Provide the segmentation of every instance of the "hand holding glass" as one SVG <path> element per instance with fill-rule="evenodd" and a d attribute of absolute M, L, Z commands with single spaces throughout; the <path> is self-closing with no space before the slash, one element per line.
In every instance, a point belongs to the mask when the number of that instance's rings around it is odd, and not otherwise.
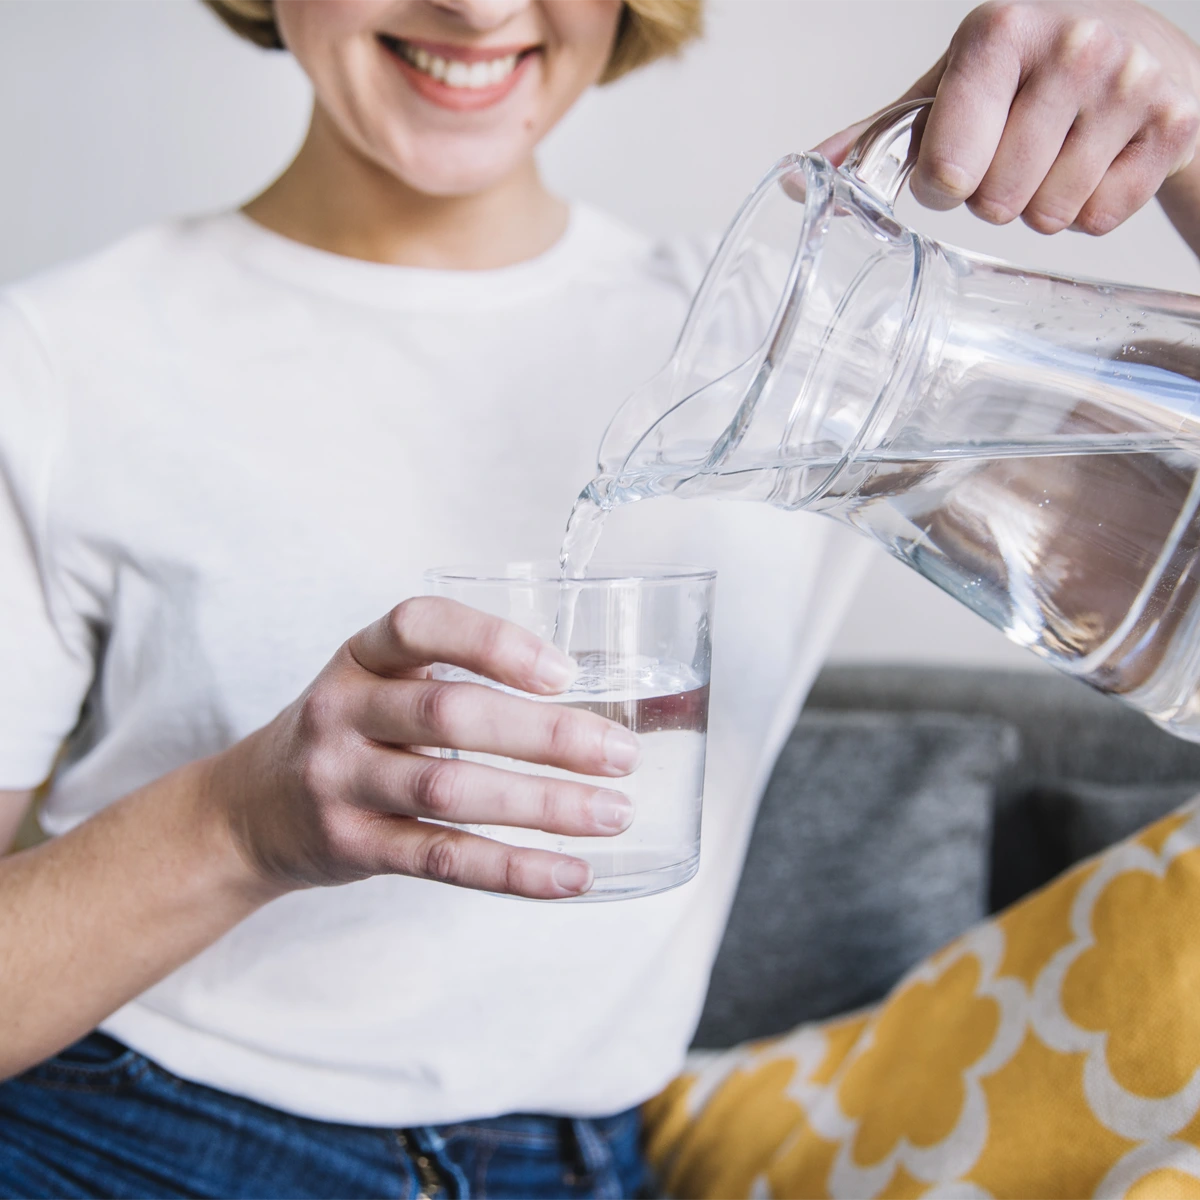
<path fill-rule="evenodd" d="M 460 824 L 460 828 L 507 844 L 568 854 L 590 863 L 595 882 L 578 900 L 622 899 L 652 894 L 687 882 L 698 868 L 707 721 L 713 572 L 683 567 L 644 566 L 595 567 L 582 579 L 563 580 L 557 563 L 519 563 L 488 571 L 452 568 L 426 573 L 431 591 L 525 627 L 547 641 L 558 639 L 578 666 L 578 675 L 564 692 L 549 697 L 520 693 L 457 666 L 435 664 L 434 679 L 479 683 L 546 705 L 595 713 L 636 733 L 642 755 L 636 770 L 619 780 L 602 781 L 627 795 L 633 804 L 632 824 L 613 836 L 580 836 L 501 824 Z M 558 767 L 473 751 L 442 750 L 447 757 L 569 783 L 598 785 L 602 780 Z"/>

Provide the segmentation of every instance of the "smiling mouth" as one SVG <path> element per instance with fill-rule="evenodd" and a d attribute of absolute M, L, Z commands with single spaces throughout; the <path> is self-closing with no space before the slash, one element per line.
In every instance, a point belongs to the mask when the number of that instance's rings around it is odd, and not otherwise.
<path fill-rule="evenodd" d="M 380 39 L 389 50 L 420 74 L 448 88 L 469 92 L 481 92 L 501 86 L 511 77 L 525 58 L 537 50 L 536 46 L 485 57 L 487 51 L 467 51 L 469 58 L 456 56 L 448 47 L 435 49 L 380 33 Z"/>

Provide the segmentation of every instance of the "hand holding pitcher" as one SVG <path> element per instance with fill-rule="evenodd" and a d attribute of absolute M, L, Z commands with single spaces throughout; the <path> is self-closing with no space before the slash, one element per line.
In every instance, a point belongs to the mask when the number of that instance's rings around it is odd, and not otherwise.
<path fill-rule="evenodd" d="M 1002 225 L 1019 217 L 1037 232 L 1048 234 L 1069 228 L 1095 235 L 1110 232 L 1157 194 L 1195 251 L 1200 254 L 1200 223 L 1193 214 L 1200 197 L 1200 165 L 1194 160 L 1200 123 L 1200 48 L 1159 13 L 1138 3 L 987 3 L 971 12 L 959 27 L 943 57 L 898 100 L 937 96 L 924 130 L 911 185 L 915 197 L 929 208 L 946 209 L 964 202 L 979 218 Z M 839 164 L 869 120 L 827 139 L 817 149 Z"/>

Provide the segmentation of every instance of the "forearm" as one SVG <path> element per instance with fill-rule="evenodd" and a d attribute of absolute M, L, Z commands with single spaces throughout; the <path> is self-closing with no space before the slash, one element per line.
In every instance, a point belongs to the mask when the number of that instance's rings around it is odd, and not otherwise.
<path fill-rule="evenodd" d="M 237 850 L 214 794 L 214 773 L 211 759 L 187 766 L 118 801 L 64 836 L 0 861 L 0 1065 L 2 1079 L 44 1059 L 97 1025 L 103 1018 L 181 965 L 277 894 L 258 878 Z"/>
<path fill-rule="evenodd" d="M 1196 255 L 1200 257 L 1200 152 L 1188 166 L 1163 182 L 1158 194 L 1158 199 L 1168 218 Z"/>

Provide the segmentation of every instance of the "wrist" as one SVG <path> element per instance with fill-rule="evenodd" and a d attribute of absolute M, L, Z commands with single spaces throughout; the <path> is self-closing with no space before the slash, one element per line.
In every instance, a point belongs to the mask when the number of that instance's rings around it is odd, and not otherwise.
<path fill-rule="evenodd" d="M 251 835 L 250 809 L 260 789 L 252 740 L 262 738 L 263 730 L 224 751 L 183 768 L 193 773 L 193 786 L 188 789 L 196 801 L 196 819 L 216 874 L 217 886 L 236 903 L 258 907 L 295 889 L 295 885 L 271 873 L 256 850 Z"/>
<path fill-rule="evenodd" d="M 1191 160 L 1167 177 L 1158 189 L 1157 199 L 1168 218 L 1196 255 L 1200 257 L 1200 143 L 1194 147 Z M 1190 85 L 1190 92 L 1194 102 L 1200 97 L 1200 48 L 1185 38 L 1189 52 L 1187 63 Z"/>
<path fill-rule="evenodd" d="M 1200 257 L 1200 153 L 1197 153 L 1190 163 L 1165 180 L 1158 190 L 1157 199 L 1170 221 L 1195 253 Z"/>

